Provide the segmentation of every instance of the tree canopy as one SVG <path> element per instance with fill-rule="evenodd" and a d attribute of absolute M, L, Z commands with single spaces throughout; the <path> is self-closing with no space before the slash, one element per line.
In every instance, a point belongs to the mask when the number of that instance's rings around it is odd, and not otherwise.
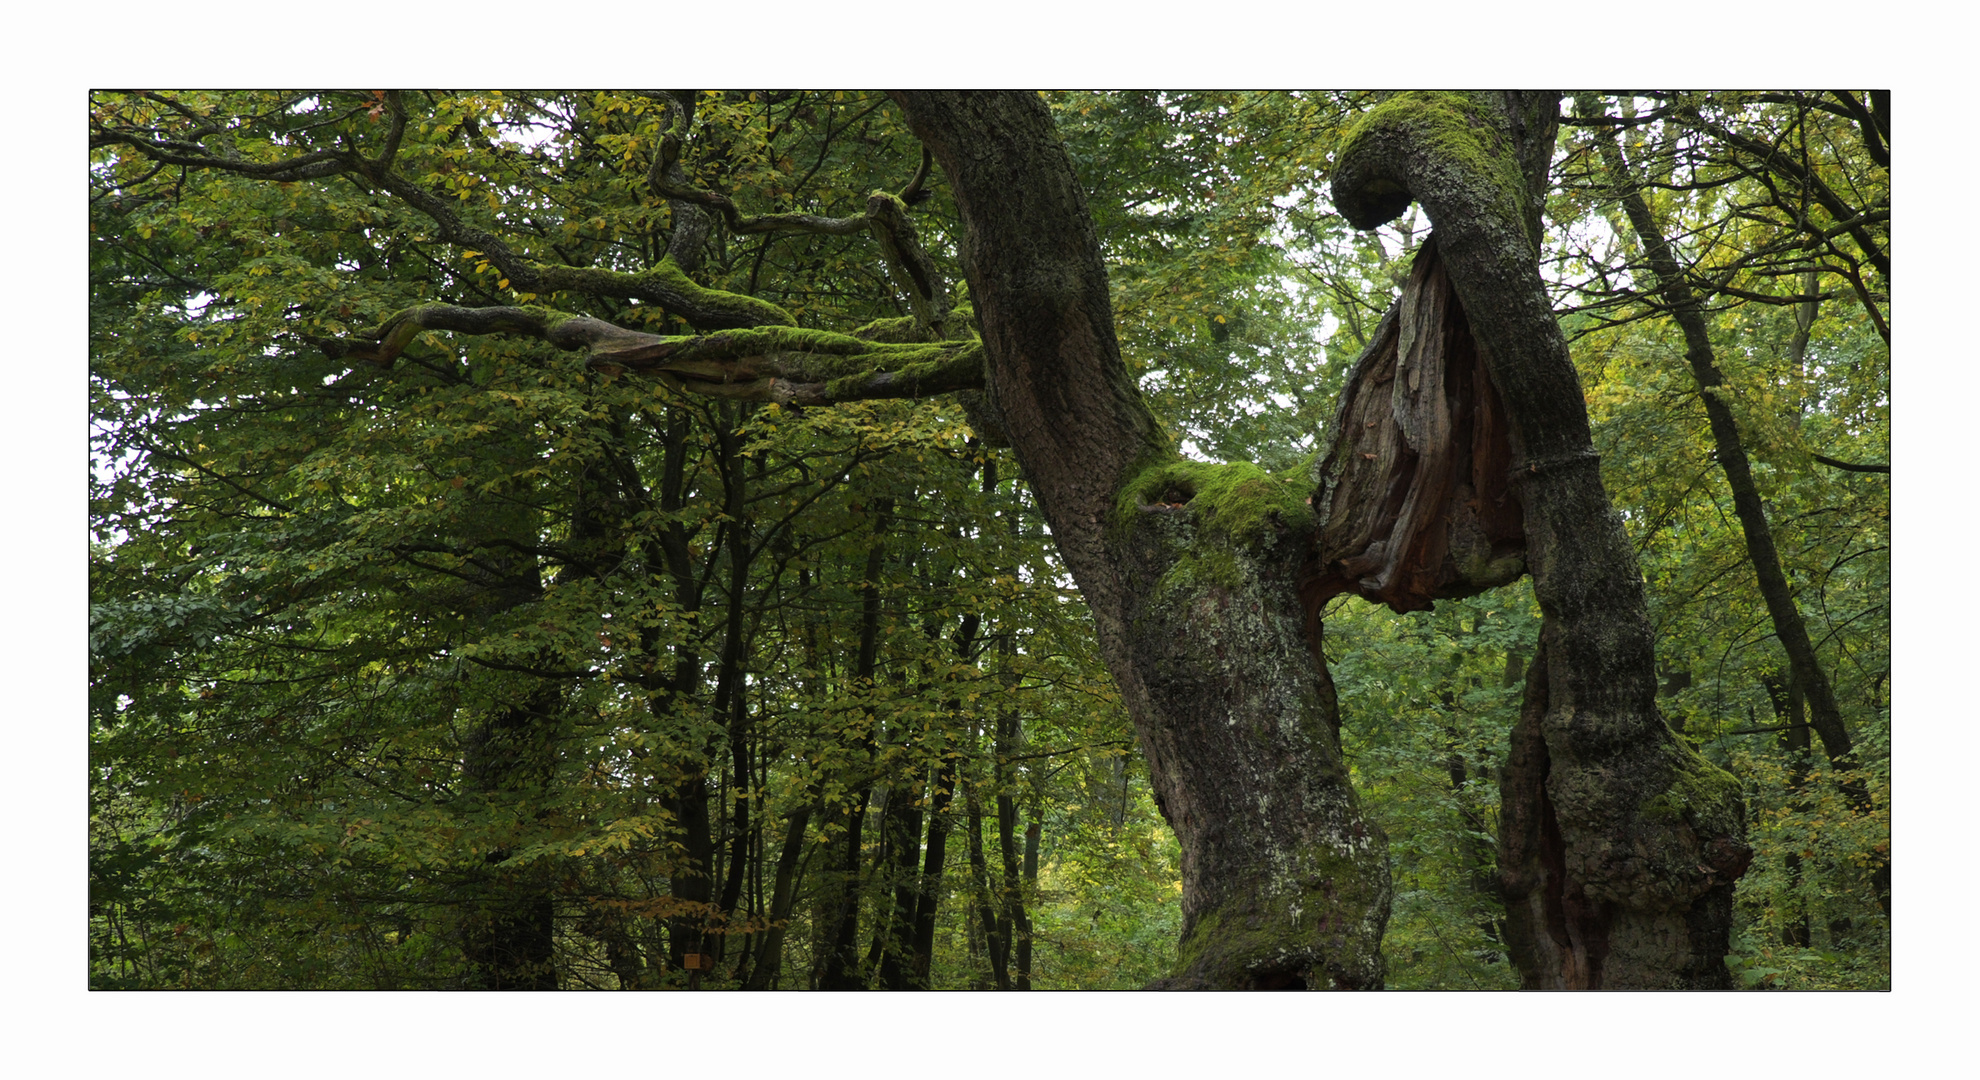
<path fill-rule="evenodd" d="M 1888 986 L 1890 926 L 1890 96 L 1881 90 L 1530 96 L 1147 92 L 961 96 L 745 91 L 587 93 L 99 92 L 90 103 L 90 984 L 103 988 L 1127 988 L 1147 985 L 1483 988 L 1565 985 Z M 1628 944 L 1682 924 L 1691 952 L 1640 964 Z M 1427 371 L 1453 412 L 1401 405 Z M 1429 453 L 1437 423 L 1463 433 L 1455 458 Z"/>

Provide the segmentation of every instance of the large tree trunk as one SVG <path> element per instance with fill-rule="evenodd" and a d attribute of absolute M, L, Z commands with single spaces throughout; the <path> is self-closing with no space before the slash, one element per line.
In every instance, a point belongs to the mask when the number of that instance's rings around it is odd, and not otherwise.
<path fill-rule="evenodd" d="M 470 909 L 464 915 L 462 949 L 467 969 L 463 988 L 487 990 L 555 990 L 558 982 L 554 961 L 554 900 L 541 868 L 507 869 L 501 866 L 511 852 L 499 848 L 486 854 L 483 866 L 470 874 Z M 485 796 L 502 796 L 541 787 L 546 779 L 545 759 L 549 752 L 544 730 L 562 701 L 557 687 L 546 686 L 477 727 L 470 736 L 463 759 L 463 775 L 469 790 Z"/>
<path fill-rule="evenodd" d="M 505 845 L 489 852 L 468 875 L 461 945 L 465 965 L 464 988 L 487 990 L 555 990 L 559 984 L 555 961 L 554 887 L 540 865 L 518 869 L 502 866 L 512 852 Z M 555 731 L 563 701 L 562 687 L 555 681 L 540 678 L 534 686 L 515 691 L 517 698 L 471 727 L 462 750 L 462 776 L 465 788 L 477 798 L 511 803 L 524 813 L 554 776 L 557 758 Z M 534 558 L 505 552 L 493 556 L 464 607 L 480 619 L 493 619 L 542 600 L 544 593 L 541 568 Z M 570 559 L 558 577 L 563 580 L 582 574 L 592 548 L 605 533 L 599 510 L 611 480 L 595 468 L 585 470 L 571 528 Z M 533 514 L 497 500 L 471 511 L 466 527 L 472 541 L 531 539 L 538 524 Z"/>
<path fill-rule="evenodd" d="M 1184 935 L 1178 969 L 1160 985 L 1183 987 L 1380 986 L 1383 971 L 1379 950 L 1390 894 L 1385 840 L 1360 814 L 1339 749 L 1331 686 L 1314 653 L 1295 585 L 1313 525 L 1305 476 L 1272 476 L 1248 465 L 1198 466 L 1178 461 L 1120 360 L 1096 235 L 1069 160 L 1035 94 L 906 94 L 896 98 L 950 180 L 966 227 L 963 260 L 985 345 L 989 405 L 1013 445 L 1065 561 L 1094 615 L 1097 640 L 1148 752 L 1157 799 L 1182 845 Z"/>
<path fill-rule="evenodd" d="M 1558 95 L 1412 93 L 1395 96 L 1364 117 L 1346 138 L 1333 183 L 1336 204 L 1352 225 L 1371 229 L 1420 200 L 1437 230 L 1439 254 L 1506 416 L 1527 544 L 1526 560 L 1544 616 L 1541 640 L 1506 770 L 1500 863 L 1516 960 L 1526 987 L 1725 987 L 1732 883 L 1749 863 L 1737 782 L 1699 757 L 1668 728 L 1655 706 L 1655 673 L 1640 571 L 1601 482 L 1579 383 L 1537 271 L 1540 199 L 1557 119 Z"/>

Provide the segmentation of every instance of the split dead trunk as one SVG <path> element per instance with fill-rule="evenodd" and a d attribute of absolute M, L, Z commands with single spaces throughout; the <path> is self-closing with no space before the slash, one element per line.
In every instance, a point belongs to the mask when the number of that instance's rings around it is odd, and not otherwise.
<path fill-rule="evenodd" d="M 1558 95 L 1413 93 L 1396 95 L 1365 117 L 1346 140 L 1333 183 L 1336 206 L 1356 227 L 1373 228 L 1421 200 L 1436 229 L 1439 256 L 1506 416 L 1514 487 L 1522 507 L 1527 564 L 1543 614 L 1541 639 L 1502 787 L 1501 877 L 1515 959 L 1526 987 L 1698 988 L 1727 986 L 1732 883 L 1749 863 L 1737 782 L 1699 757 L 1665 725 L 1655 705 L 1656 680 L 1640 570 L 1601 481 L 1579 383 L 1538 273 L 1539 208 L 1557 120 Z"/>

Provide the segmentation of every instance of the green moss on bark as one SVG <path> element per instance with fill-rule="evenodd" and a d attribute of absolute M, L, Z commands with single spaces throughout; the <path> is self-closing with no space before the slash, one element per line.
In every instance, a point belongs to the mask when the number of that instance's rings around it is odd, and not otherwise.
<path fill-rule="evenodd" d="M 1116 500 L 1115 527 L 1122 530 L 1133 530 L 1142 514 L 1181 502 L 1190 512 L 1192 542 L 1182 549 L 1157 586 L 1161 591 L 1192 590 L 1213 585 L 1228 589 L 1238 588 L 1244 580 L 1237 553 L 1259 547 L 1290 528 L 1311 532 L 1316 519 L 1306 500 L 1311 490 L 1310 466 L 1305 463 L 1275 474 L 1251 463 L 1209 464 L 1166 455 L 1131 471 Z"/>
<path fill-rule="evenodd" d="M 1494 105 L 1476 93 L 1449 91 L 1411 91 L 1396 94 L 1361 116 L 1343 134 L 1338 160 L 1349 160 L 1369 140 L 1396 129 L 1412 129 L 1413 139 L 1428 147 L 1437 162 L 1491 186 L 1492 196 L 1487 200 L 1490 210 L 1516 225 L 1538 251 L 1539 237 L 1533 236 L 1525 211 L 1527 186 L 1514 150 L 1496 123 Z M 1376 179 L 1364 190 L 1367 195 L 1402 195 L 1402 189 L 1394 180 Z"/>
<path fill-rule="evenodd" d="M 1735 835 L 1741 823 L 1742 787 L 1737 778 L 1710 762 L 1675 735 L 1667 742 L 1666 753 L 1672 773 L 1670 784 L 1664 791 L 1644 801 L 1641 806 L 1645 814 L 1668 822 L 1687 821 L 1702 835 Z"/>
<path fill-rule="evenodd" d="M 1199 982 L 1214 986 L 1243 986 L 1279 975 L 1304 973 L 1320 965 L 1310 976 L 1361 986 L 1379 986 L 1382 976 L 1379 943 L 1387 919 L 1386 874 L 1365 864 L 1386 858 L 1379 845 L 1366 843 L 1334 849 L 1317 846 L 1303 851 L 1302 866 L 1277 869 L 1251 889 L 1236 893 L 1219 906 L 1199 915 L 1178 947 L 1177 980 L 1184 985 Z M 1305 946 L 1289 948 L 1286 942 L 1307 942 Z"/>
<path fill-rule="evenodd" d="M 569 290 L 605 295 L 649 298 L 665 306 L 681 306 L 680 314 L 701 325 L 766 326 L 796 326 L 796 319 L 781 307 L 757 298 L 705 287 L 693 281 L 669 256 L 648 270 L 632 273 L 596 269 L 539 265 L 536 270 L 542 285 L 538 292 Z"/>
<path fill-rule="evenodd" d="M 1305 463 L 1275 474 L 1248 462 L 1217 464 L 1170 457 L 1135 469 L 1116 500 L 1116 525 L 1129 528 L 1143 507 L 1165 504 L 1177 495 L 1194 513 L 1200 531 L 1218 534 L 1240 544 L 1259 539 L 1264 528 L 1275 530 L 1312 525 L 1315 517 L 1306 500 L 1311 492 L 1310 467 Z"/>

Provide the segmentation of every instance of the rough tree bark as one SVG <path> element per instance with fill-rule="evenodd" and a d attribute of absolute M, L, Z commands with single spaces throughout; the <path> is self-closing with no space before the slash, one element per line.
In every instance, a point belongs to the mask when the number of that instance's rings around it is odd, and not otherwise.
<path fill-rule="evenodd" d="M 1580 387 L 1537 271 L 1540 203 L 1557 120 L 1558 94 L 1398 94 L 1363 117 L 1345 139 L 1333 183 L 1335 204 L 1353 226 L 1372 229 L 1420 200 L 1436 229 L 1438 252 L 1508 421 L 1514 486 L 1523 507 L 1527 565 L 1545 620 L 1502 785 L 1501 869 L 1514 955 L 1527 988 L 1726 987 L 1732 884 L 1748 863 L 1737 783 L 1672 734 L 1655 706 L 1655 672 L 1640 571 L 1601 482 Z"/>

